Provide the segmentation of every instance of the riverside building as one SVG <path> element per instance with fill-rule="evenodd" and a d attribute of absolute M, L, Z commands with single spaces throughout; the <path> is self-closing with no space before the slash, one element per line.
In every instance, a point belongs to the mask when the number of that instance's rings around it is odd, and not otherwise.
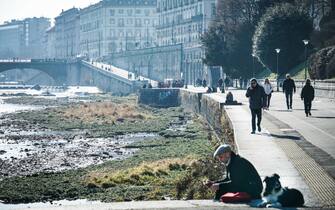
<path fill-rule="evenodd" d="M 98 3 L 85 8 L 80 11 L 80 52 L 92 59 L 98 59 L 119 52 L 154 46 L 156 42 L 156 34 L 155 27 L 157 23 L 156 0 L 103 0 Z"/>
<path fill-rule="evenodd" d="M 157 31 L 157 41 L 160 46 L 183 44 L 183 67 L 184 65 L 183 77 L 188 84 L 194 84 L 197 78 L 201 79 L 206 78 L 206 74 L 204 70 L 204 66 L 202 59 L 204 56 L 204 51 L 200 39 L 201 35 L 207 31 L 211 20 L 215 19 L 216 13 L 216 0 L 158 0 L 157 5 L 158 20 Z"/>
<path fill-rule="evenodd" d="M 55 37 L 55 58 L 73 58 L 80 54 L 79 47 L 80 32 L 79 27 L 79 8 L 72 8 L 61 12 L 60 15 L 55 18 L 55 25 L 54 29 Z M 52 30 L 50 33 L 52 39 Z"/>
<path fill-rule="evenodd" d="M 48 18 L 41 17 L 39 18 L 33 17 L 35 18 L 27 18 L 23 20 L 13 20 L 2 25 L 0 25 L 0 58 L 36 58 L 40 58 L 44 57 L 46 53 L 43 45 L 45 42 L 45 32 L 50 26 L 50 22 Z"/>

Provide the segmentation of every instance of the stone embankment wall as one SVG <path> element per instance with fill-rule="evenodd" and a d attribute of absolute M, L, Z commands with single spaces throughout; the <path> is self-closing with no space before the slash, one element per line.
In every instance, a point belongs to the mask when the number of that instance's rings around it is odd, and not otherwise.
<path fill-rule="evenodd" d="M 161 107 L 182 106 L 186 111 L 195 113 L 202 116 L 208 123 L 215 133 L 216 137 L 220 140 L 221 143 L 225 142 L 234 145 L 234 135 L 233 126 L 225 110 L 223 102 L 218 100 L 219 97 L 215 97 L 215 94 L 209 94 L 194 92 L 184 89 L 155 89 L 141 89 L 139 92 L 139 96 L 138 103 L 145 104 L 150 106 Z"/>
<path fill-rule="evenodd" d="M 180 93 L 179 89 L 167 88 L 143 88 L 145 89 L 140 89 L 138 93 L 138 103 L 147 105 L 155 107 L 172 107 L 179 106 L 181 105 L 180 98 Z"/>

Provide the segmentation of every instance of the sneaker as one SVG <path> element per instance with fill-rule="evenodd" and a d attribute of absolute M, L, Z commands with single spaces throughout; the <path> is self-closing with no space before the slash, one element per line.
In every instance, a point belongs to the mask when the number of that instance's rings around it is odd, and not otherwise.
<path fill-rule="evenodd" d="M 310 114 L 306 113 L 306 117 L 310 116 L 308 115 Z"/>
<path fill-rule="evenodd" d="M 251 134 L 255 134 L 255 131 L 252 131 Z"/>
<path fill-rule="evenodd" d="M 311 112 L 309 112 L 309 116 L 311 116 Z"/>
<path fill-rule="evenodd" d="M 262 127 L 258 126 L 258 132 L 261 132 L 261 128 Z"/>

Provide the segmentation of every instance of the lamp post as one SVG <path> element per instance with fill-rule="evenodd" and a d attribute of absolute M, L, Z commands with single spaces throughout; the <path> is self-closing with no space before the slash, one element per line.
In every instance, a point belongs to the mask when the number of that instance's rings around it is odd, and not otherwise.
<path fill-rule="evenodd" d="M 281 49 L 277 48 L 275 49 L 277 56 L 277 69 L 276 67 L 277 75 L 277 79 L 276 77 L 277 83 L 277 91 L 279 91 L 279 76 L 278 65 L 278 61 L 280 50 Z"/>
<path fill-rule="evenodd" d="M 309 42 L 309 40 L 302 40 L 304 44 L 305 48 L 305 81 L 307 78 L 307 46 Z"/>
<path fill-rule="evenodd" d="M 254 71 L 255 73 L 254 68 L 254 60 L 255 54 L 254 53 L 250 54 L 252 55 L 252 76 L 254 79 L 255 76 L 255 74 Z"/>

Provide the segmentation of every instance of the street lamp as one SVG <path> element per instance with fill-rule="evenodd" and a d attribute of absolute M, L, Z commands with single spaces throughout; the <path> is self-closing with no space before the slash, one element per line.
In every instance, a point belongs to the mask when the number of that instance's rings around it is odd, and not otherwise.
<path fill-rule="evenodd" d="M 252 77 L 254 78 L 255 77 L 254 68 L 254 60 L 255 54 L 254 53 L 250 54 L 252 55 Z"/>
<path fill-rule="evenodd" d="M 278 59 L 280 51 L 280 49 L 278 48 L 275 49 L 277 56 L 277 70 L 276 68 L 277 72 L 277 79 L 276 77 L 277 81 L 277 91 L 279 91 L 279 78 L 278 63 Z"/>
<path fill-rule="evenodd" d="M 304 44 L 305 48 L 305 81 L 307 78 L 307 46 L 309 42 L 309 40 L 302 40 Z"/>

